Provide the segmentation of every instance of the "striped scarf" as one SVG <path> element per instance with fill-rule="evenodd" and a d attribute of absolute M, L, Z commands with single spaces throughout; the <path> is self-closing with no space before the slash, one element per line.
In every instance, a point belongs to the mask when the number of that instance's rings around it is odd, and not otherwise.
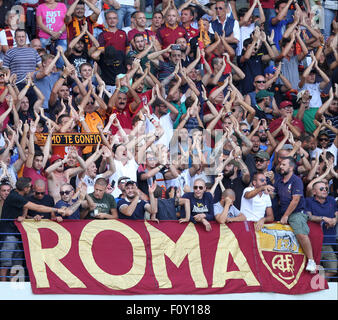
<path fill-rule="evenodd" d="M 14 41 L 12 33 L 10 28 L 9 27 L 5 27 L 4 31 L 5 29 L 5 31 L 7 42 L 9 48 L 12 48 L 14 44 Z"/>

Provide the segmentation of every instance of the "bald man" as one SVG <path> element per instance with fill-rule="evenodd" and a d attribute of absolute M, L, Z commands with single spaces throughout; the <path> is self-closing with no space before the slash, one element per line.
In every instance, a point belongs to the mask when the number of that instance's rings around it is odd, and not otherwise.
<path fill-rule="evenodd" d="M 39 179 L 34 182 L 32 190 L 32 194 L 28 196 L 28 201 L 41 205 L 52 207 L 55 205 L 53 197 L 45 193 L 46 188 L 46 184 L 44 180 L 40 179 Z M 54 218 L 54 213 L 44 213 L 32 210 L 29 210 L 24 208 L 23 213 L 26 218 L 32 218 L 37 221 L 41 220 L 42 219 L 49 219 Z"/>
<path fill-rule="evenodd" d="M 234 202 L 236 198 L 235 192 L 231 189 L 225 189 L 222 193 L 220 201 L 214 204 L 214 211 L 215 219 L 218 223 L 223 224 L 231 222 L 241 221 L 245 221 L 246 217 L 234 206 Z"/>

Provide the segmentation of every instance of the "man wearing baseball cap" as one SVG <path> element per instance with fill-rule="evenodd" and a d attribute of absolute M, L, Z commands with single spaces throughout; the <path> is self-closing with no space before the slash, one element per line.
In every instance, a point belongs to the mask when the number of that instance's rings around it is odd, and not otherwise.
<path fill-rule="evenodd" d="M 288 128 L 292 133 L 295 138 L 299 138 L 305 131 L 304 126 L 302 121 L 292 116 L 294 111 L 292 102 L 288 100 L 285 100 L 280 103 L 279 107 L 281 116 L 273 121 L 269 124 L 270 131 L 276 140 L 281 141 L 283 140 L 284 136 L 282 128 L 282 124 L 284 120 Z"/>
<path fill-rule="evenodd" d="M 272 99 L 274 95 L 272 92 L 265 90 L 261 90 L 257 92 L 256 97 L 256 104 L 254 108 L 256 112 L 255 114 L 255 118 L 259 120 L 263 119 L 272 120 L 273 116 L 273 110 L 271 104 L 271 99 Z"/>
<path fill-rule="evenodd" d="M 259 150 L 254 156 L 255 162 L 255 166 L 256 172 L 259 172 L 263 174 L 266 178 L 266 180 L 267 184 L 271 184 L 271 186 L 274 182 L 274 175 L 273 171 L 268 171 L 268 166 L 270 162 L 270 157 L 269 153 L 263 150 Z"/>

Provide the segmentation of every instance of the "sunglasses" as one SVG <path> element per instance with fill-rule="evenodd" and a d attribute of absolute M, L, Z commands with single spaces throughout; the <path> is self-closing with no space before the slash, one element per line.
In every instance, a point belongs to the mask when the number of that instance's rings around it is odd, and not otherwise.
<path fill-rule="evenodd" d="M 205 188 L 202 186 L 194 186 L 194 190 L 200 189 L 198 190 L 202 190 Z"/>
<path fill-rule="evenodd" d="M 264 80 L 260 81 L 254 81 L 257 83 L 266 83 L 266 81 Z"/>
<path fill-rule="evenodd" d="M 0 77 L 4 77 L 5 75 L 4 74 L 0 74 Z"/>
<path fill-rule="evenodd" d="M 325 191 L 323 190 L 328 191 L 328 188 L 326 187 L 322 187 L 318 189 L 321 191 Z"/>
<path fill-rule="evenodd" d="M 248 129 L 242 129 L 243 132 L 250 132 L 250 130 Z"/>
<path fill-rule="evenodd" d="M 35 192 L 35 195 L 44 195 L 46 193 L 44 192 Z"/>
<path fill-rule="evenodd" d="M 223 10 L 225 8 L 221 7 L 215 7 L 216 10 Z"/>
<path fill-rule="evenodd" d="M 72 192 L 70 191 L 60 191 L 60 195 L 62 196 L 64 195 L 68 195 Z"/>
<path fill-rule="evenodd" d="M 319 141 L 329 141 L 329 139 L 325 138 L 320 138 Z"/>
<path fill-rule="evenodd" d="M 266 182 L 266 179 L 262 178 L 258 180 L 261 182 Z"/>
<path fill-rule="evenodd" d="M 259 162 L 262 163 L 266 160 L 257 158 L 256 157 L 255 162 Z"/>

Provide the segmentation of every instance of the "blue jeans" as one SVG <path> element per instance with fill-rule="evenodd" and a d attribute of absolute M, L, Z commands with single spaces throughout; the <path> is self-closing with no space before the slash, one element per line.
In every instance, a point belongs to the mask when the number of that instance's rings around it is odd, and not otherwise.
<path fill-rule="evenodd" d="M 56 46 L 60 46 L 59 45 L 63 48 L 64 53 L 67 49 L 67 39 L 58 39 L 56 42 Z M 57 61 L 56 63 L 56 67 L 61 70 L 64 65 L 64 62 L 61 56 Z M 40 38 L 41 43 L 44 48 L 46 48 L 50 43 L 50 39 Z"/>
<path fill-rule="evenodd" d="M 129 27 L 131 24 L 131 14 L 136 11 L 135 7 L 134 6 L 124 5 L 122 4 L 120 8 L 120 9 L 117 10 L 118 18 L 118 22 L 117 27 L 118 29 L 122 29 L 124 27 Z"/>
<path fill-rule="evenodd" d="M 324 36 L 325 40 L 327 40 L 331 34 L 331 26 L 332 22 L 334 19 L 336 14 L 336 10 L 328 9 L 324 7 Z"/>

